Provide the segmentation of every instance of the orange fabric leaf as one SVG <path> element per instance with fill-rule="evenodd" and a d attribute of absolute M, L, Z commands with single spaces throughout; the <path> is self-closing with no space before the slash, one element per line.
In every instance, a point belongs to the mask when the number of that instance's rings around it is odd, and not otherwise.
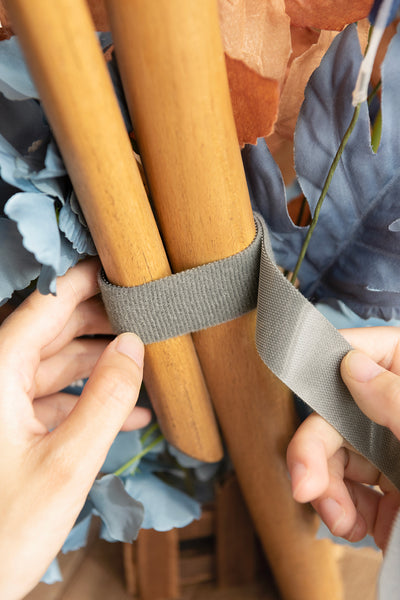
<path fill-rule="evenodd" d="M 293 60 L 281 96 L 278 120 L 276 126 L 276 130 L 278 134 L 287 139 L 292 139 L 299 111 L 304 98 L 304 90 L 309 79 L 314 70 L 318 67 L 323 56 L 329 47 L 333 39 L 337 33 L 330 31 L 322 31 L 318 37 L 317 42 L 312 44 L 307 50 Z M 294 38 L 299 35 L 303 40 L 305 32 L 298 28 L 292 30 Z"/>
<path fill-rule="evenodd" d="M 233 110 L 240 147 L 247 143 L 255 144 L 258 137 L 265 137 L 271 133 L 278 115 L 279 99 L 279 81 L 263 77 L 250 68 L 241 61 L 232 58 L 226 55 L 226 63 Z"/>
<path fill-rule="evenodd" d="M 6 39 L 10 38 L 13 34 L 12 27 L 11 29 L 11 24 L 8 18 L 6 9 L 2 0 L 0 0 L 0 41 Z"/>
<path fill-rule="evenodd" d="M 355 22 L 368 16 L 374 0 L 285 0 L 287 14 L 289 15 L 293 24 L 302 27 L 313 27 L 319 29 L 334 30 L 341 31 L 346 24 Z"/>
<path fill-rule="evenodd" d="M 255 71 L 264 77 L 277 80 L 281 83 L 285 75 L 286 67 L 291 51 L 290 28 L 290 19 L 286 13 L 284 0 L 219 0 L 219 7 L 221 31 L 225 51 L 231 57 L 242 61 Z"/>

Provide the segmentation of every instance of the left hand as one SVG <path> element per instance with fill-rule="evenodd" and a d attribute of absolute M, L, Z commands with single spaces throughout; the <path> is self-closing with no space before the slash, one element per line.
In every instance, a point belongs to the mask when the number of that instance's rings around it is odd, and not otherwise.
<path fill-rule="evenodd" d="M 356 542 L 360 540 L 368 533 L 373 536 L 378 547 L 385 549 L 394 518 L 400 506 L 400 492 L 375 467 L 348 445 L 337 431 L 317 414 L 312 414 L 299 427 L 289 445 L 287 453 L 287 461 L 292 483 L 293 497 L 300 502 L 310 502 L 334 535 Z M 351 351 L 341 362 L 341 375 L 355 401 L 367 416 L 378 423 L 388 426 L 399 439 L 400 435 L 400 330 L 392 327 L 379 327 L 343 330 L 342 334 L 355 347 L 363 352 Z"/>
<path fill-rule="evenodd" d="M 39 580 L 63 544 L 77 517 L 115 437 L 130 415 L 132 426 L 144 426 L 149 420 L 149 413 L 143 409 L 135 418 L 134 408 L 142 380 L 143 344 L 135 334 L 123 334 L 107 345 L 103 341 L 75 339 L 78 334 L 110 331 L 99 303 L 91 298 L 98 292 L 96 277 L 98 266 L 97 260 L 87 260 L 76 266 L 57 282 L 57 297 L 42 296 L 36 291 L 2 323 L 0 331 L 0 599 L 17 600 L 23 597 Z M 91 374 L 73 409 L 66 409 L 58 390 L 75 379 Z M 53 407 L 61 402 L 60 415 Z M 38 407 L 41 402 L 46 402 L 47 406 Z M 55 428 L 49 433 L 48 426 Z"/>

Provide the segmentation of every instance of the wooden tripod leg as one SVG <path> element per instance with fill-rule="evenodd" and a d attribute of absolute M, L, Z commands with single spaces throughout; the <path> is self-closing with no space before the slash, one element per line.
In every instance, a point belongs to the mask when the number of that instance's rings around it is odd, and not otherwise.
<path fill-rule="evenodd" d="M 50 123 L 52 127 L 108 277 L 114 283 L 121 285 L 135 285 L 169 275 L 170 267 L 152 214 L 99 45 L 96 39 L 90 15 L 84 0 L 37 0 L 33 11 L 30 0 L 12 0 L 7 6 Z M 223 454 L 216 423 L 208 393 L 190 335 L 147 346 L 145 365 L 145 381 L 163 431 L 168 440 L 186 453 L 206 461 L 217 461 Z"/>
<path fill-rule="evenodd" d="M 169 256 L 176 271 L 234 254 L 253 240 L 254 224 L 232 114 L 215 0 L 133 0 L 121 3 L 117 0 L 106 0 L 120 69 L 154 202 Z M 341 586 L 333 557 L 324 542 L 315 540 L 316 521 L 307 508 L 294 503 L 285 464 L 285 449 L 295 426 L 295 415 L 290 393 L 266 368 L 257 355 L 254 340 L 254 312 L 229 323 L 197 333 L 194 338 L 210 391 L 242 489 L 284 600 L 338 600 L 341 596 Z"/>

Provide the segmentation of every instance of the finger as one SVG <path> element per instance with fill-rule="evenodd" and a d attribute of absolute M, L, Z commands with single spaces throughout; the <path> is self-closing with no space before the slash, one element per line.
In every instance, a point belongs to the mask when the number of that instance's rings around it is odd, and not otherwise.
<path fill-rule="evenodd" d="M 382 490 L 386 491 L 391 489 L 395 489 L 394 485 L 389 482 L 376 467 L 360 454 L 354 451 L 348 451 L 348 458 L 344 473 L 345 477 L 350 480 L 372 486 L 379 486 Z"/>
<path fill-rule="evenodd" d="M 400 327 L 369 327 L 367 328 L 344 329 L 340 332 L 353 347 L 362 351 L 386 369 L 390 370 L 399 375 L 400 375 Z"/>
<path fill-rule="evenodd" d="M 379 424 L 390 428 L 396 437 L 400 439 L 400 377 L 391 372 L 386 370 L 375 362 L 367 355 L 357 350 L 353 350 L 346 355 L 341 364 L 341 375 L 353 398 L 360 408 L 370 419 Z"/>
<path fill-rule="evenodd" d="M 390 535 L 393 523 L 398 513 L 400 505 L 400 493 L 396 490 L 386 494 L 380 500 L 375 522 L 373 528 L 373 535 L 377 546 L 385 551 Z"/>
<path fill-rule="evenodd" d="M 287 461 L 292 483 L 292 492 L 295 499 L 300 502 L 308 502 L 320 496 L 325 490 L 329 483 L 328 460 L 343 446 L 343 438 L 334 428 L 318 415 L 313 414 L 300 425 L 289 445 L 287 452 Z"/>
<path fill-rule="evenodd" d="M 60 392 L 35 400 L 33 405 L 35 416 L 49 431 L 54 429 L 63 423 L 75 407 L 80 398 L 77 395 Z M 120 431 L 130 431 L 135 429 L 139 429 L 148 425 L 152 419 L 152 415 L 151 411 L 143 407 L 135 407 L 128 416 Z"/>
<path fill-rule="evenodd" d="M 345 536 L 352 530 L 357 519 L 357 512 L 353 500 L 345 483 L 344 478 L 344 471 L 346 459 L 346 451 L 343 447 L 328 461 L 328 473 L 329 471 L 328 483 L 322 494 L 312 501 L 312 504 L 323 520 L 334 535 Z"/>
<path fill-rule="evenodd" d="M 101 300 L 100 296 L 96 296 L 79 304 L 71 315 L 65 326 L 55 338 L 46 346 L 41 351 L 41 360 L 45 359 L 55 354 L 74 339 L 82 336 L 97 335 L 112 335 L 112 330 L 104 306 Z"/>
<path fill-rule="evenodd" d="M 97 361 L 108 344 L 110 340 L 99 338 L 95 339 L 75 339 L 55 355 L 41 361 L 36 374 L 34 390 L 34 397 L 38 398 L 52 394 L 59 391 L 68 386 L 75 381 L 88 378 L 92 371 Z"/>
<path fill-rule="evenodd" d="M 0 363 L 9 374 L 9 378 L 14 378 L 17 385 L 23 382 L 24 388 L 29 387 L 38 364 L 41 349 L 47 345 L 62 331 L 76 307 L 81 303 L 98 292 L 97 275 L 99 264 L 97 259 L 88 259 L 69 270 L 67 274 L 57 280 L 57 296 L 42 295 L 36 290 L 14 311 L 2 325 L 0 329 Z"/>
<path fill-rule="evenodd" d="M 114 439 L 136 403 L 142 379 L 144 346 L 135 334 L 123 334 L 108 345 L 84 388 L 79 402 L 64 423 L 51 433 L 47 441 L 51 448 L 52 458 L 56 454 L 61 471 L 66 469 L 69 476 L 73 478 L 81 476 L 81 481 L 88 477 L 94 477 L 100 468 Z"/>
<path fill-rule="evenodd" d="M 367 533 L 372 533 L 375 521 L 378 511 L 379 502 L 382 497 L 382 495 L 371 488 L 362 484 L 348 480 L 332 477 L 328 488 L 325 495 L 312 502 L 313 506 L 330 530 L 333 535 L 345 538 L 352 542 L 357 542 L 364 538 Z"/>

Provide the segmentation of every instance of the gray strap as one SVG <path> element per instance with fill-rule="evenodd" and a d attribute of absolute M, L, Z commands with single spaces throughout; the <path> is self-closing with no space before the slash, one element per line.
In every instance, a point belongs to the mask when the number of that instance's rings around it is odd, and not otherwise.
<path fill-rule="evenodd" d="M 99 281 L 105 305 L 115 332 L 135 331 L 147 344 L 212 326 L 236 317 L 252 309 L 256 304 L 256 290 L 258 285 L 256 344 L 262 360 L 288 387 L 338 430 L 353 447 L 366 457 L 400 489 L 400 443 L 389 430 L 370 421 L 357 407 L 341 379 L 339 369 L 341 360 L 351 348 L 338 331 L 290 283 L 281 273 L 274 263 L 267 228 L 262 218 L 255 214 L 257 234 L 252 244 L 242 252 L 231 257 L 139 286 L 128 288 L 111 285 L 102 273 Z"/>
<path fill-rule="evenodd" d="M 218 261 L 174 274 L 168 277 L 130 288 L 112 285 L 106 278 L 103 270 L 100 275 L 99 280 L 102 297 L 114 331 L 117 334 L 128 331 L 134 331 L 147 344 L 208 328 L 233 319 L 255 308 L 257 303 L 258 276 L 260 265 L 260 252 L 262 237 L 262 228 L 258 226 L 256 236 L 251 244 L 240 253 Z"/>

